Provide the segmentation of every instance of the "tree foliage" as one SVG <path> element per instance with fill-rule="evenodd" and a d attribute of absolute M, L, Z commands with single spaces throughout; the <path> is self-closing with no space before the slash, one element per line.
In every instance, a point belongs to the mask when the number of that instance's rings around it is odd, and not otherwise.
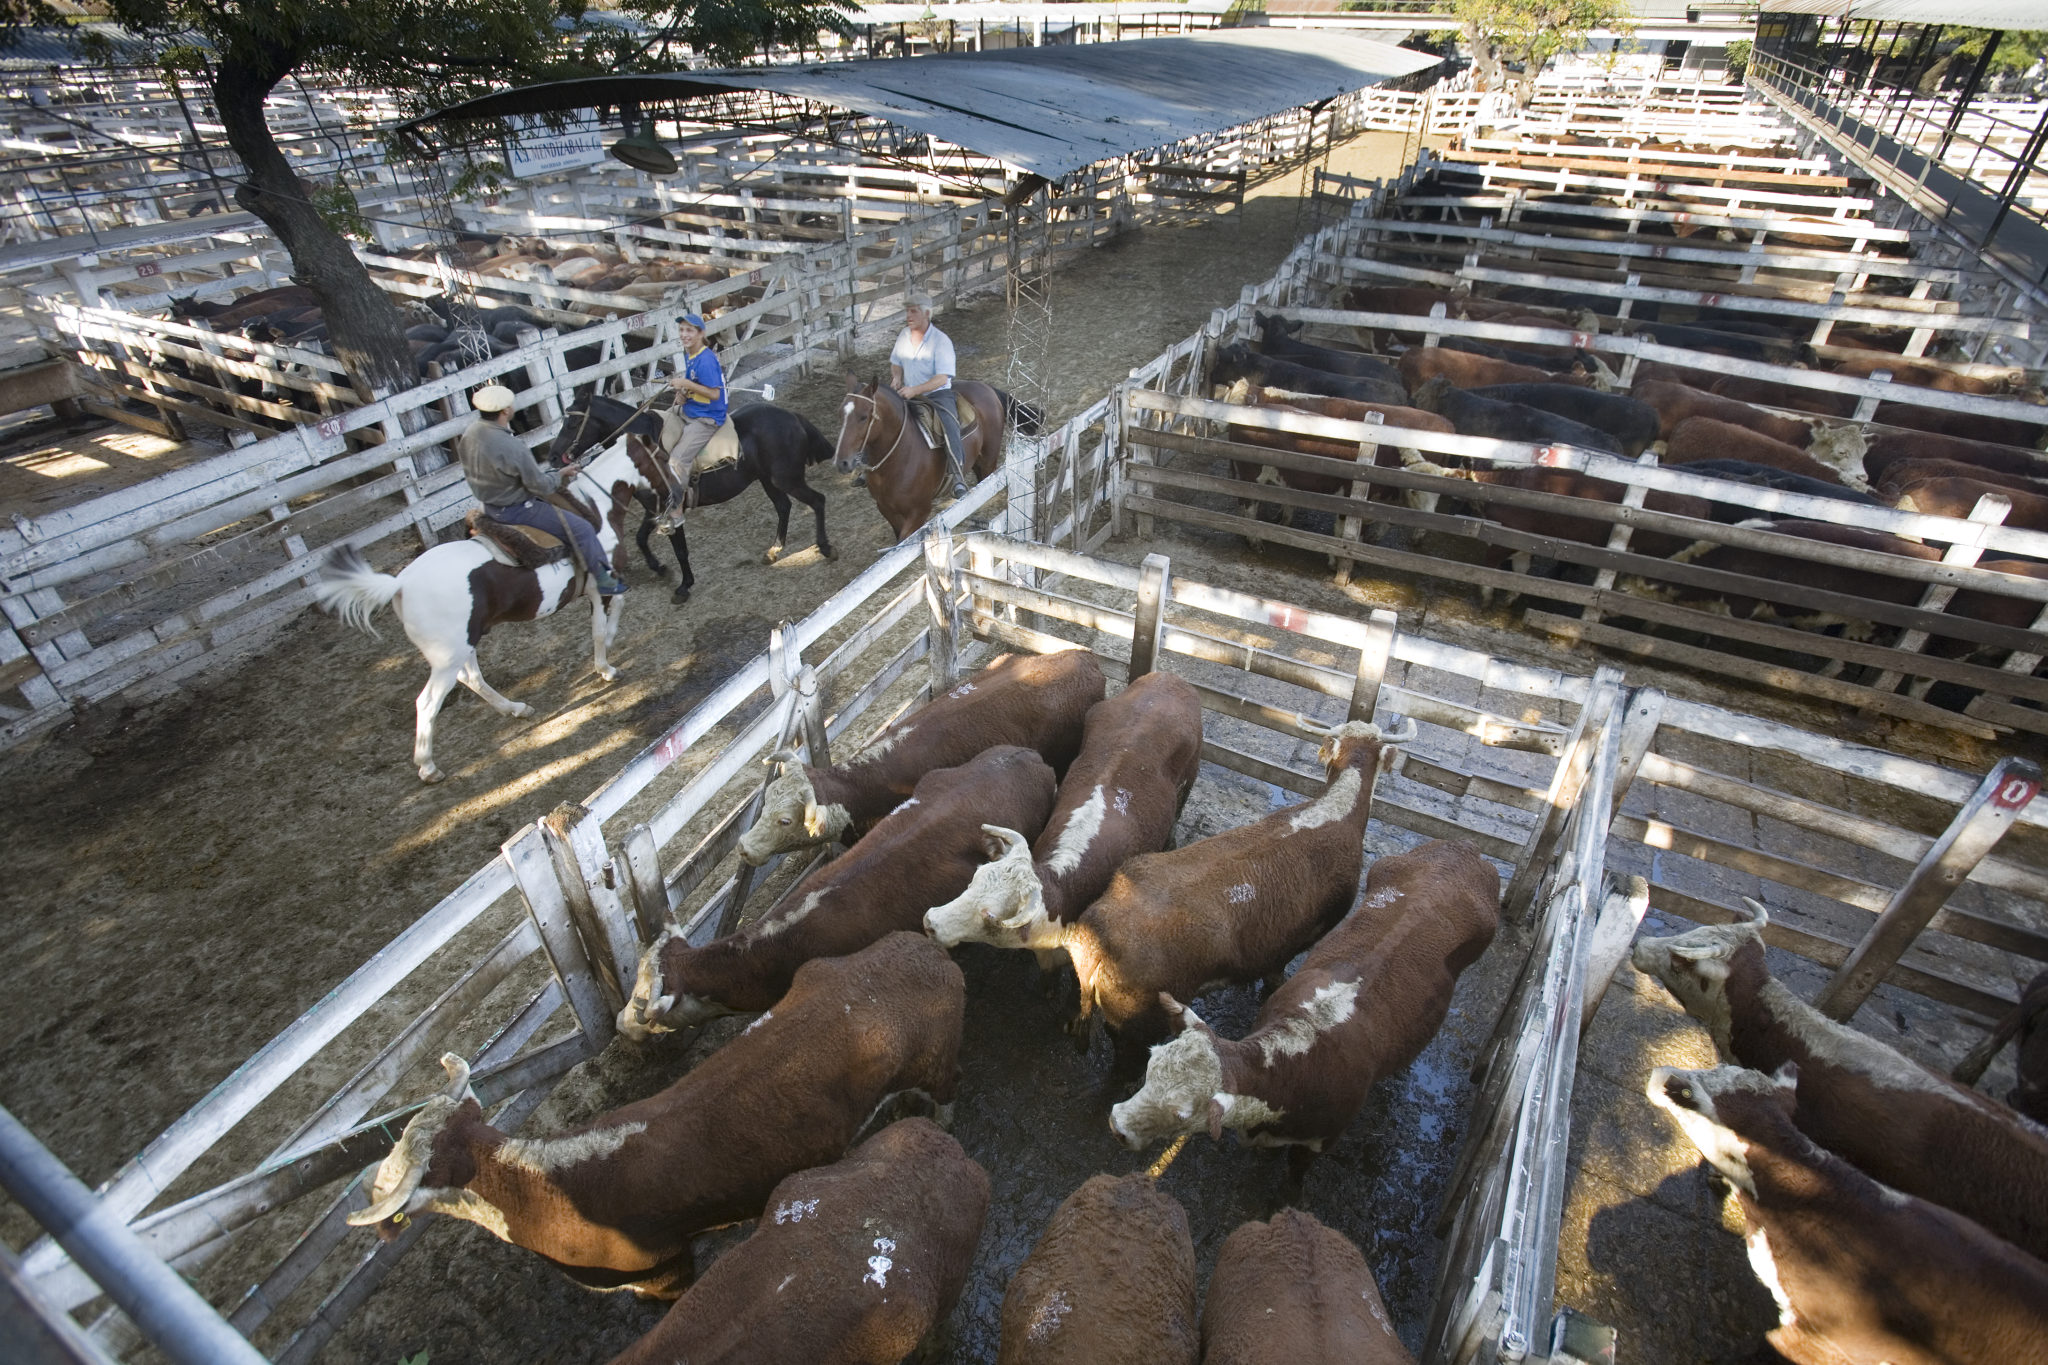
<path fill-rule="evenodd" d="M 1541 70 L 1551 57 L 1578 50 L 1595 28 L 1624 29 L 1632 26 L 1627 0 L 1442 0 L 1441 9 L 1461 21 L 1463 43 L 1473 59 L 1475 84 L 1481 89 L 1511 89 L 1519 105 L 1528 105 Z"/>

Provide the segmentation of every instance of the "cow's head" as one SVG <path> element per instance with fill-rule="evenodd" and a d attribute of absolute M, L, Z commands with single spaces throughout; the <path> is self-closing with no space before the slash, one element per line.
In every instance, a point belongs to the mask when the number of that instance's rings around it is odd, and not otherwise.
<path fill-rule="evenodd" d="M 1778 1107 L 1789 1116 L 1795 1101 L 1798 1067 L 1788 1060 L 1773 1076 L 1733 1065 L 1693 1071 L 1659 1066 L 1652 1072 L 1646 1091 L 1651 1102 L 1671 1115 L 1706 1160 L 1732 1182 L 1754 1196 L 1755 1187 L 1747 1156 L 1743 1131 L 1752 1129 L 1757 1104 Z"/>
<path fill-rule="evenodd" d="M 369 1206 L 346 1216 L 350 1226 L 376 1226 L 380 1237 L 388 1241 L 398 1236 L 412 1215 L 424 1211 L 445 1212 L 502 1228 L 503 1218 L 465 1187 L 477 1174 L 473 1150 L 461 1128 L 482 1122 L 481 1104 L 469 1081 L 469 1067 L 462 1058 L 450 1052 L 440 1059 L 450 1083 L 443 1093 L 430 1097 L 407 1124 L 394 1147 L 378 1167 L 368 1188 Z"/>
<path fill-rule="evenodd" d="M 1768 922 L 1768 913 L 1760 903 L 1745 899 L 1754 917 L 1748 921 L 1702 927 L 1676 937 L 1638 939 L 1631 953 L 1635 969 L 1657 978 L 1710 1033 L 1724 1056 L 1732 1054 L 1732 1011 L 1726 986 L 1736 954 L 1751 943 L 1761 943 L 1761 930 Z"/>
<path fill-rule="evenodd" d="M 768 760 L 780 769 L 763 794 L 761 815 L 740 840 L 739 855 L 750 865 L 759 867 L 777 854 L 833 842 L 851 826 L 851 815 L 843 805 L 819 805 L 810 772 L 793 750 L 779 750 Z"/>
<path fill-rule="evenodd" d="M 678 958 L 690 951 L 689 943 L 672 926 L 663 930 L 639 959 L 633 995 L 618 1014 L 616 1024 L 621 1034 L 634 1041 L 644 1041 L 653 1035 L 695 1025 L 735 1012 L 723 1005 L 680 989 Z"/>
<path fill-rule="evenodd" d="M 1322 737 L 1317 756 L 1331 776 L 1350 763 L 1359 746 L 1369 744 L 1379 746 L 1378 765 L 1382 770 L 1391 763 L 1397 745 L 1414 741 L 1418 732 L 1416 723 L 1410 718 L 1388 730 L 1371 722 L 1350 721 L 1334 727 L 1323 727 L 1303 717 L 1300 726 L 1312 735 Z"/>
<path fill-rule="evenodd" d="M 1142 1086 L 1137 1093 L 1111 1109 L 1111 1131 L 1132 1151 L 1208 1128 L 1213 1138 L 1220 1138 L 1229 1097 L 1222 1093 L 1222 1067 L 1213 1032 L 1193 1011 L 1162 991 L 1159 999 L 1177 1036 L 1152 1048 Z"/>
<path fill-rule="evenodd" d="M 994 825 L 982 825 L 986 852 L 991 860 L 977 869 L 967 889 L 952 901 L 929 910 L 924 917 L 925 932 L 947 948 L 970 942 L 1015 949 L 1048 949 L 1060 947 L 1060 926 L 1048 919 L 1041 885 L 1029 842 L 1019 832 Z"/>

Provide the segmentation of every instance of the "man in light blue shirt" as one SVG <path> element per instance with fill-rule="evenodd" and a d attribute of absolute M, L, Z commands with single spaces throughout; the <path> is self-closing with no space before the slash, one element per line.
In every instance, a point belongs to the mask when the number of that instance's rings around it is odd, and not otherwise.
<path fill-rule="evenodd" d="M 896 340 L 890 356 L 892 388 L 906 399 L 918 399 L 930 404 L 938 415 L 945 437 L 952 481 L 952 496 L 956 499 L 965 495 L 963 446 L 952 382 L 957 369 L 953 341 L 932 323 L 933 301 L 929 294 L 914 291 L 906 299 L 906 325 Z"/>

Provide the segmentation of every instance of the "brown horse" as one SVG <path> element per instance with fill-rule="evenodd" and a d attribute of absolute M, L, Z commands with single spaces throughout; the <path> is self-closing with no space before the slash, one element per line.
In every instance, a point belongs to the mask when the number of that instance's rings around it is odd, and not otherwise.
<path fill-rule="evenodd" d="M 933 501 L 948 475 L 943 451 L 930 443 L 919 424 L 909 420 L 907 401 L 894 390 L 873 381 L 864 385 L 850 373 L 835 452 L 835 468 L 845 474 L 865 466 L 867 487 L 900 542 L 930 518 Z M 1002 392 L 982 382 L 954 380 L 953 388 L 964 428 L 970 406 L 980 422 L 976 431 L 963 432 L 964 462 L 973 482 L 987 477 L 1001 466 L 1008 401 Z"/>

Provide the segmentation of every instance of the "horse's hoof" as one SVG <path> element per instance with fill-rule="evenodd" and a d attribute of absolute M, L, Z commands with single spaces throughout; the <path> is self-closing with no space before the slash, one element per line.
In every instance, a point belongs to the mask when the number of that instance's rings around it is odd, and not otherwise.
<path fill-rule="evenodd" d="M 529 704 L 521 703 L 515 703 L 510 713 L 515 718 L 523 719 L 528 718 L 536 714 L 534 707 Z"/>
<path fill-rule="evenodd" d="M 609 666 L 597 670 L 597 674 L 600 679 L 607 683 L 615 682 L 618 676 L 618 669 Z"/>
<path fill-rule="evenodd" d="M 820 552 L 822 557 L 828 561 L 835 561 L 838 557 L 837 551 L 828 545 L 820 545 Z"/>
<path fill-rule="evenodd" d="M 441 782 L 445 776 L 436 766 L 424 766 L 419 769 L 421 780 L 425 783 L 432 784 Z"/>
<path fill-rule="evenodd" d="M 691 595 L 691 589 L 679 587 L 672 591 L 671 598 L 672 604 L 680 605 L 688 602 Z"/>
<path fill-rule="evenodd" d="M 762 560 L 763 564 L 773 564 L 779 559 L 783 552 L 783 546 L 775 545 L 768 548 L 763 555 Z"/>

